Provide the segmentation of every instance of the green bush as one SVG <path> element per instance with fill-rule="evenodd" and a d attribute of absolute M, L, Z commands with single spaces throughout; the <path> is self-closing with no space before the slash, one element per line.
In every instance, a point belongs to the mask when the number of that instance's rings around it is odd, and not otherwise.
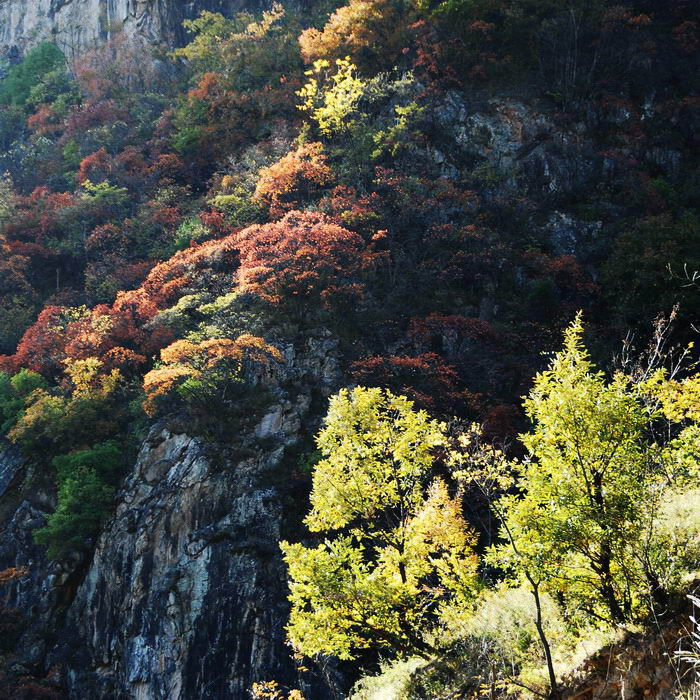
<path fill-rule="evenodd" d="M 27 398 L 37 389 L 47 390 L 48 386 L 47 382 L 41 375 L 26 369 L 21 369 L 14 377 L 0 371 L 0 432 L 5 435 L 15 424 L 24 410 Z"/>
<path fill-rule="evenodd" d="M 5 80 L 0 83 L 0 105 L 13 105 L 22 106 L 26 105 L 33 90 L 42 83 L 46 75 L 56 72 L 66 72 L 61 70 L 65 67 L 65 57 L 55 44 L 48 42 L 43 42 L 29 51 L 22 62 L 15 66 L 11 67 Z"/>
<path fill-rule="evenodd" d="M 80 103 L 80 89 L 69 73 L 62 66 L 57 69 L 44 74 L 39 82 L 32 87 L 26 101 L 30 105 L 34 106 L 42 104 L 53 104 L 55 110 L 65 114 L 70 106 Z"/>
<path fill-rule="evenodd" d="M 105 438 L 114 434 L 124 417 L 123 410 L 112 398 L 94 393 L 79 395 L 69 398 L 42 389 L 35 392 L 25 403 L 23 411 L 17 415 L 13 426 L 9 433 L 10 440 L 20 445 L 25 455 L 42 459 L 47 453 L 54 454 L 68 451 L 78 446 L 86 445 L 96 438 Z"/>
<path fill-rule="evenodd" d="M 47 526 L 34 532 L 35 542 L 48 545 L 48 556 L 54 560 L 70 549 L 82 549 L 97 535 L 110 509 L 123 462 L 122 452 L 116 442 L 108 441 L 84 450 L 53 458 L 52 463 L 56 472 L 58 487 L 58 508 L 48 517 Z"/>
<path fill-rule="evenodd" d="M 351 691 L 350 700 L 401 700 L 406 697 L 412 676 L 424 663 L 421 659 L 412 658 L 408 660 L 391 663 L 383 663 L 379 674 L 372 676 L 365 676 L 358 681 Z"/>
<path fill-rule="evenodd" d="M 119 477 L 123 460 L 121 450 L 116 442 L 111 440 L 95 445 L 89 449 L 82 450 L 66 455 L 56 457 L 51 461 L 56 471 L 58 483 L 62 484 L 74 475 L 86 470 L 94 470 L 97 475 L 108 483 L 115 484 Z"/>
<path fill-rule="evenodd" d="M 535 612 L 533 597 L 525 587 L 511 588 L 504 585 L 484 593 L 475 610 L 455 617 L 448 622 L 450 632 L 437 641 L 440 651 L 432 662 L 426 663 L 415 658 L 384 665 L 379 675 L 362 678 L 353 689 L 352 700 L 421 700 L 428 698 L 476 697 L 480 692 L 491 691 L 503 698 L 523 697 L 521 683 L 544 694 L 547 687 L 547 670 L 534 622 Z M 544 594 L 542 601 L 546 633 L 553 643 L 554 662 L 559 675 L 564 675 L 581 664 L 587 656 L 616 638 L 617 632 L 593 627 L 578 628 L 568 623 L 554 599 Z"/>
<path fill-rule="evenodd" d="M 57 510 L 49 516 L 46 526 L 34 532 L 35 543 L 48 545 L 47 556 L 52 559 L 58 558 L 70 549 L 83 549 L 88 543 L 89 539 L 97 535 L 113 500 L 114 488 L 103 482 L 94 469 L 80 469 L 59 486 L 58 496 L 59 504 Z"/>

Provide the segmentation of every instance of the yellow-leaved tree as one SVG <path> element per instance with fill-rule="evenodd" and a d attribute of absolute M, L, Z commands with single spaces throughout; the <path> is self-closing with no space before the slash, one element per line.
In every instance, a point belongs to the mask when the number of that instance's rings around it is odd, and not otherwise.
<path fill-rule="evenodd" d="M 507 492 L 490 503 L 501 524 L 501 543 L 490 549 L 488 560 L 506 571 L 513 582 L 527 584 L 536 600 L 537 623 L 550 675 L 550 698 L 559 697 L 550 650 L 542 625 L 540 591 L 553 595 L 572 618 L 615 626 L 646 619 L 667 609 L 668 594 L 682 589 L 682 576 L 700 565 L 700 533 L 694 523 L 684 526 L 669 519 L 663 507 L 679 488 L 684 495 L 697 475 L 698 439 L 698 375 L 680 381 L 669 379 L 661 369 L 644 382 L 618 372 L 609 378 L 595 368 L 583 343 L 583 326 L 580 314 L 564 334 L 564 346 L 546 370 L 537 375 L 524 407 L 533 427 L 519 438 L 529 453 L 525 461 L 508 463 L 502 454 L 491 460 L 486 471 Z M 659 422 L 663 422 L 665 437 L 657 437 Z M 509 472 L 516 474 L 516 481 L 507 487 Z"/>
<path fill-rule="evenodd" d="M 357 76 L 357 67 L 347 59 L 338 59 L 333 63 L 325 59 L 316 60 L 311 69 L 305 72 L 308 80 L 298 93 L 303 101 L 299 108 L 309 113 L 317 124 L 319 131 L 326 136 L 343 133 L 353 125 L 357 117 L 357 107 L 367 83 Z"/>
<path fill-rule="evenodd" d="M 435 449 L 444 444 L 445 426 L 413 407 L 412 401 L 384 390 L 361 388 L 343 390 L 334 397 L 316 443 L 324 458 L 314 468 L 311 510 L 305 521 L 311 531 L 326 534 L 325 542 L 315 547 L 283 542 L 281 546 L 289 569 L 292 610 L 287 630 L 294 647 L 306 655 L 326 654 L 349 660 L 363 648 L 381 647 L 429 658 L 434 651 L 430 633 L 450 606 L 469 606 L 477 588 L 477 559 L 473 551 L 474 538 L 462 516 L 459 494 L 451 494 L 446 483 L 433 475 Z"/>

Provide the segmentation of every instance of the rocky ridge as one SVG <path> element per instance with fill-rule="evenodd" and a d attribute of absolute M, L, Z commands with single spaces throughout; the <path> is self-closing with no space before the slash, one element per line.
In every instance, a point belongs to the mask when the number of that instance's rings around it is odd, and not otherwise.
<path fill-rule="evenodd" d="M 283 630 L 287 613 L 285 574 L 277 541 L 288 535 L 289 519 L 284 506 L 293 496 L 293 467 L 284 458 L 304 434 L 316 430 L 313 402 L 330 394 L 338 385 L 336 341 L 321 332 L 304 339 L 301 347 L 285 346 L 286 362 L 269 375 L 258 378 L 260 389 L 272 392 L 273 401 L 253 430 L 216 443 L 195 438 L 178 421 L 153 426 L 118 495 L 115 515 L 99 539 L 92 556 L 51 564 L 32 542 L 31 531 L 44 523 L 44 512 L 51 506 L 27 490 L 20 459 L 5 452 L 0 477 L 14 471 L 8 491 L 15 490 L 16 509 L 7 513 L 0 527 L 0 568 L 25 567 L 31 572 L 8 586 L 4 608 L 21 612 L 21 634 L 11 673 L 19 677 L 59 679 L 67 695 L 74 698 L 205 699 L 245 698 L 254 681 L 276 680 L 316 698 L 335 697 L 333 672 L 318 668 L 302 673 L 297 669 Z M 280 478 L 281 469 L 290 470 L 285 478 Z"/>

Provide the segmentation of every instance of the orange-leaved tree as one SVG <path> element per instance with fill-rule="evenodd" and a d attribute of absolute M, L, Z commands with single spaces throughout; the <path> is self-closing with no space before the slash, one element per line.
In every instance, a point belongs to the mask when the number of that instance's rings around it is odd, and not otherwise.
<path fill-rule="evenodd" d="M 312 63 L 319 59 L 333 59 L 349 57 L 364 68 L 383 63 L 396 64 L 404 47 L 408 45 L 408 29 L 415 17 L 406 4 L 390 0 L 351 0 L 348 4 L 335 10 L 321 30 L 312 27 L 304 30 L 299 37 L 301 53 L 306 63 Z"/>
<path fill-rule="evenodd" d="M 261 170 L 253 199 L 268 206 L 272 218 L 280 218 L 288 211 L 299 208 L 299 202 L 320 195 L 324 186 L 328 185 L 332 178 L 332 172 L 327 163 L 327 158 L 320 143 L 308 143 L 300 146 L 268 167 Z"/>
<path fill-rule="evenodd" d="M 248 227 L 238 234 L 240 261 L 238 276 L 241 290 L 253 293 L 269 302 L 286 307 L 303 320 L 311 309 L 333 309 L 343 300 L 356 299 L 362 296 L 364 288 L 360 273 L 372 262 L 373 254 L 367 248 L 361 236 L 340 226 L 324 215 L 317 212 L 291 211 L 278 222 Z"/>
<path fill-rule="evenodd" d="M 203 409 L 204 413 L 211 410 L 213 404 L 223 405 L 230 397 L 229 392 L 233 384 L 243 384 L 246 363 L 265 367 L 271 360 L 282 361 L 283 357 L 278 349 L 266 343 L 262 338 L 243 333 L 237 339 L 215 338 L 196 343 L 188 340 L 178 340 L 161 351 L 161 365 L 147 374 L 144 379 L 145 402 L 144 409 L 148 415 L 165 412 L 183 402 L 191 410 Z"/>

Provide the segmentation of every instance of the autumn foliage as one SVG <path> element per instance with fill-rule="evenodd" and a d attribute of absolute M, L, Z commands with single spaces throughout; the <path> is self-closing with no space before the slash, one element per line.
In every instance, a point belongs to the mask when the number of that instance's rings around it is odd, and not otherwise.
<path fill-rule="evenodd" d="M 143 292 L 159 307 L 165 307 L 175 302 L 183 294 L 197 290 L 207 289 L 216 294 L 229 291 L 232 285 L 237 259 L 237 236 L 232 233 L 225 237 L 193 246 L 178 252 L 168 260 L 157 265 L 150 271 L 142 285 Z"/>
<path fill-rule="evenodd" d="M 54 43 L 33 48 L 0 82 L 0 174 L 0 246 L 0 387 L 4 433 L 49 469 L 53 458 L 94 449 L 93 439 L 122 441 L 141 432 L 142 405 L 149 416 L 188 413 L 196 430 L 209 412 L 214 420 L 265 402 L 262 378 L 281 360 L 279 346 L 300 348 L 308 333 L 328 334 L 339 346 L 338 374 L 346 381 L 390 390 L 439 415 L 479 419 L 490 437 L 506 441 L 523 426 L 515 404 L 573 314 L 583 308 L 600 325 L 605 344 L 679 303 L 680 334 L 687 343 L 697 312 L 698 158 L 700 106 L 695 89 L 682 88 L 700 58 L 700 18 L 689 2 L 569 2 L 565 11 L 555 0 L 414 0 L 349 0 L 334 8 L 316 3 L 300 8 L 275 4 L 260 14 L 205 12 L 185 23 L 186 44 L 170 53 L 120 32 L 80 56 L 62 56 Z M 85 502 L 94 504 L 89 531 L 97 531 L 118 482 L 86 478 L 59 491 L 62 525 L 49 536 L 58 541 Z M 504 86 L 523 84 L 523 100 L 498 97 Z"/>
<path fill-rule="evenodd" d="M 240 253 L 240 263 L 238 278 L 241 290 L 255 294 L 272 303 L 291 305 L 303 316 L 318 306 L 330 308 L 336 300 L 361 298 L 364 286 L 360 276 L 367 264 L 365 243 L 360 236 L 340 226 L 320 213 L 293 211 L 285 215 L 279 222 L 248 227 L 238 234 L 237 243 Z"/>
<path fill-rule="evenodd" d="M 4 584 L 22 577 L 28 573 L 28 569 L 24 568 L 25 567 L 19 568 L 14 567 L 6 569 L 0 571 L 0 585 Z"/>
<path fill-rule="evenodd" d="M 282 361 L 282 356 L 278 349 L 268 344 L 261 338 L 246 333 L 236 339 L 218 338 L 196 343 L 186 340 L 178 340 L 161 351 L 161 366 L 146 374 L 143 385 L 146 396 L 144 409 L 148 415 L 154 415 L 165 398 L 177 396 L 189 403 L 210 409 L 212 400 L 223 400 L 228 386 L 232 383 L 239 383 L 243 381 L 242 373 L 246 364 L 267 365 L 271 360 Z"/>
<path fill-rule="evenodd" d="M 454 414 L 477 413 L 479 406 L 479 398 L 460 385 L 460 377 L 454 366 L 447 363 L 437 353 L 430 352 L 414 356 L 373 356 L 356 361 L 351 368 L 352 377 L 360 386 L 381 387 L 411 398 L 419 406 L 433 412 L 444 412 Z"/>
<path fill-rule="evenodd" d="M 271 218 L 275 219 L 280 218 L 286 213 L 294 209 L 298 209 L 300 204 L 321 193 L 324 186 L 328 185 L 332 178 L 332 172 L 327 163 L 327 158 L 320 143 L 308 143 L 291 152 L 272 165 L 260 171 L 253 199 L 268 206 Z"/>
<path fill-rule="evenodd" d="M 348 4 L 335 10 L 322 30 L 311 28 L 304 30 L 299 37 L 301 53 L 306 63 L 312 63 L 319 59 L 335 59 L 350 56 L 354 61 L 371 65 L 379 59 L 389 62 L 396 59 L 398 53 L 405 46 L 407 25 L 406 18 L 402 13 L 411 14 L 410 8 L 392 0 L 351 0 Z"/>

